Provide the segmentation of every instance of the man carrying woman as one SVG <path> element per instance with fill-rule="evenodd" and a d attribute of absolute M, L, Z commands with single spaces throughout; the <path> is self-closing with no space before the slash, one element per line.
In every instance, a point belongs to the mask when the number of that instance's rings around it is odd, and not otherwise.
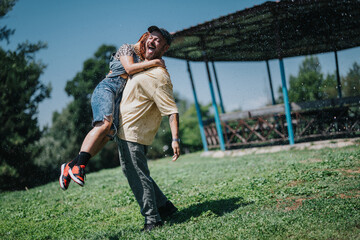
<path fill-rule="evenodd" d="M 118 124 L 119 106 L 122 96 L 122 92 L 126 84 L 128 77 L 131 75 L 155 66 L 161 67 L 165 67 L 165 62 L 161 59 L 155 59 L 151 61 L 144 61 L 145 45 L 147 39 L 150 34 L 146 32 L 141 37 L 137 43 L 133 44 L 123 44 L 116 53 L 112 56 L 110 64 L 110 72 L 97 86 L 92 94 L 91 103 L 93 115 L 92 130 L 86 136 L 83 142 L 79 153 L 72 161 L 62 164 L 61 169 L 61 174 L 59 180 L 61 189 L 66 190 L 72 180 L 84 187 L 85 168 L 90 158 L 94 156 L 104 147 L 106 143 L 116 135 Z"/>

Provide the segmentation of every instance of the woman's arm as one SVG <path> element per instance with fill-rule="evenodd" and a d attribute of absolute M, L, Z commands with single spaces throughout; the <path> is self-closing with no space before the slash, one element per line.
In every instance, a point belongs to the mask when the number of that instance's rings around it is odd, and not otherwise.
<path fill-rule="evenodd" d="M 120 60 L 125 69 L 126 72 L 130 75 L 143 71 L 149 68 L 157 66 L 166 68 L 164 60 L 160 59 L 156 59 L 142 62 L 138 63 L 134 63 L 134 60 L 132 56 L 128 56 L 124 55 L 125 56 L 120 56 Z"/>

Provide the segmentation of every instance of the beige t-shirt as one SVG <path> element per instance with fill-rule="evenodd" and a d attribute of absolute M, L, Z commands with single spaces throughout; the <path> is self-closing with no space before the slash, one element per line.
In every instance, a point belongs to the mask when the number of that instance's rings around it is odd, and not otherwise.
<path fill-rule="evenodd" d="M 163 116 L 172 115 L 170 114 L 179 113 L 173 97 L 173 87 L 168 73 L 164 68 L 156 67 L 134 75 L 128 80 L 124 90 L 120 106 L 120 124 L 118 134 L 119 138 L 127 141 L 139 143 L 145 145 L 150 145 L 152 142 L 160 125 Z"/>

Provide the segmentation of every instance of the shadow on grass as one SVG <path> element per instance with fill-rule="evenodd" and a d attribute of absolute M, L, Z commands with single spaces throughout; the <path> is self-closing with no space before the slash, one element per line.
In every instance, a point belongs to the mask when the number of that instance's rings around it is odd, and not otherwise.
<path fill-rule="evenodd" d="M 217 217 L 222 216 L 227 213 L 229 213 L 241 207 L 245 207 L 246 206 L 255 203 L 253 202 L 247 202 L 242 198 L 232 198 L 228 199 L 224 199 L 205 201 L 205 202 L 192 205 L 187 208 L 181 210 L 176 213 L 169 219 L 167 221 L 170 225 L 182 223 L 187 221 L 192 218 L 195 218 L 200 216 L 209 217 Z M 121 239 L 126 236 L 126 232 L 129 231 L 135 232 L 141 229 L 130 229 L 120 231 L 113 235 L 107 235 L 101 236 L 107 239 L 114 240 Z"/>
<path fill-rule="evenodd" d="M 241 207 L 244 207 L 255 202 L 247 202 L 242 198 L 229 198 L 231 199 L 226 199 L 214 200 L 206 201 L 202 203 L 197 203 L 174 214 L 168 221 L 171 225 L 185 222 L 190 219 L 198 217 L 202 215 L 207 216 L 215 216 L 217 217 L 222 216 L 226 213 L 229 213 Z"/>

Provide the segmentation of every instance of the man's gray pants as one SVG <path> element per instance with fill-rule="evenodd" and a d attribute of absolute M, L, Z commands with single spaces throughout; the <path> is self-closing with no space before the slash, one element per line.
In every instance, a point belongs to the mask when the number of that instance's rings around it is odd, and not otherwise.
<path fill-rule="evenodd" d="M 123 172 L 126 177 L 136 199 L 140 207 L 141 214 L 145 217 L 145 224 L 155 223 L 161 221 L 160 216 L 158 212 L 158 207 L 164 206 L 167 200 L 166 196 L 164 195 L 155 182 L 150 176 L 150 172 L 148 168 L 147 160 L 146 155 L 146 146 L 138 143 L 130 142 L 117 138 L 118 149 L 120 162 Z"/>

